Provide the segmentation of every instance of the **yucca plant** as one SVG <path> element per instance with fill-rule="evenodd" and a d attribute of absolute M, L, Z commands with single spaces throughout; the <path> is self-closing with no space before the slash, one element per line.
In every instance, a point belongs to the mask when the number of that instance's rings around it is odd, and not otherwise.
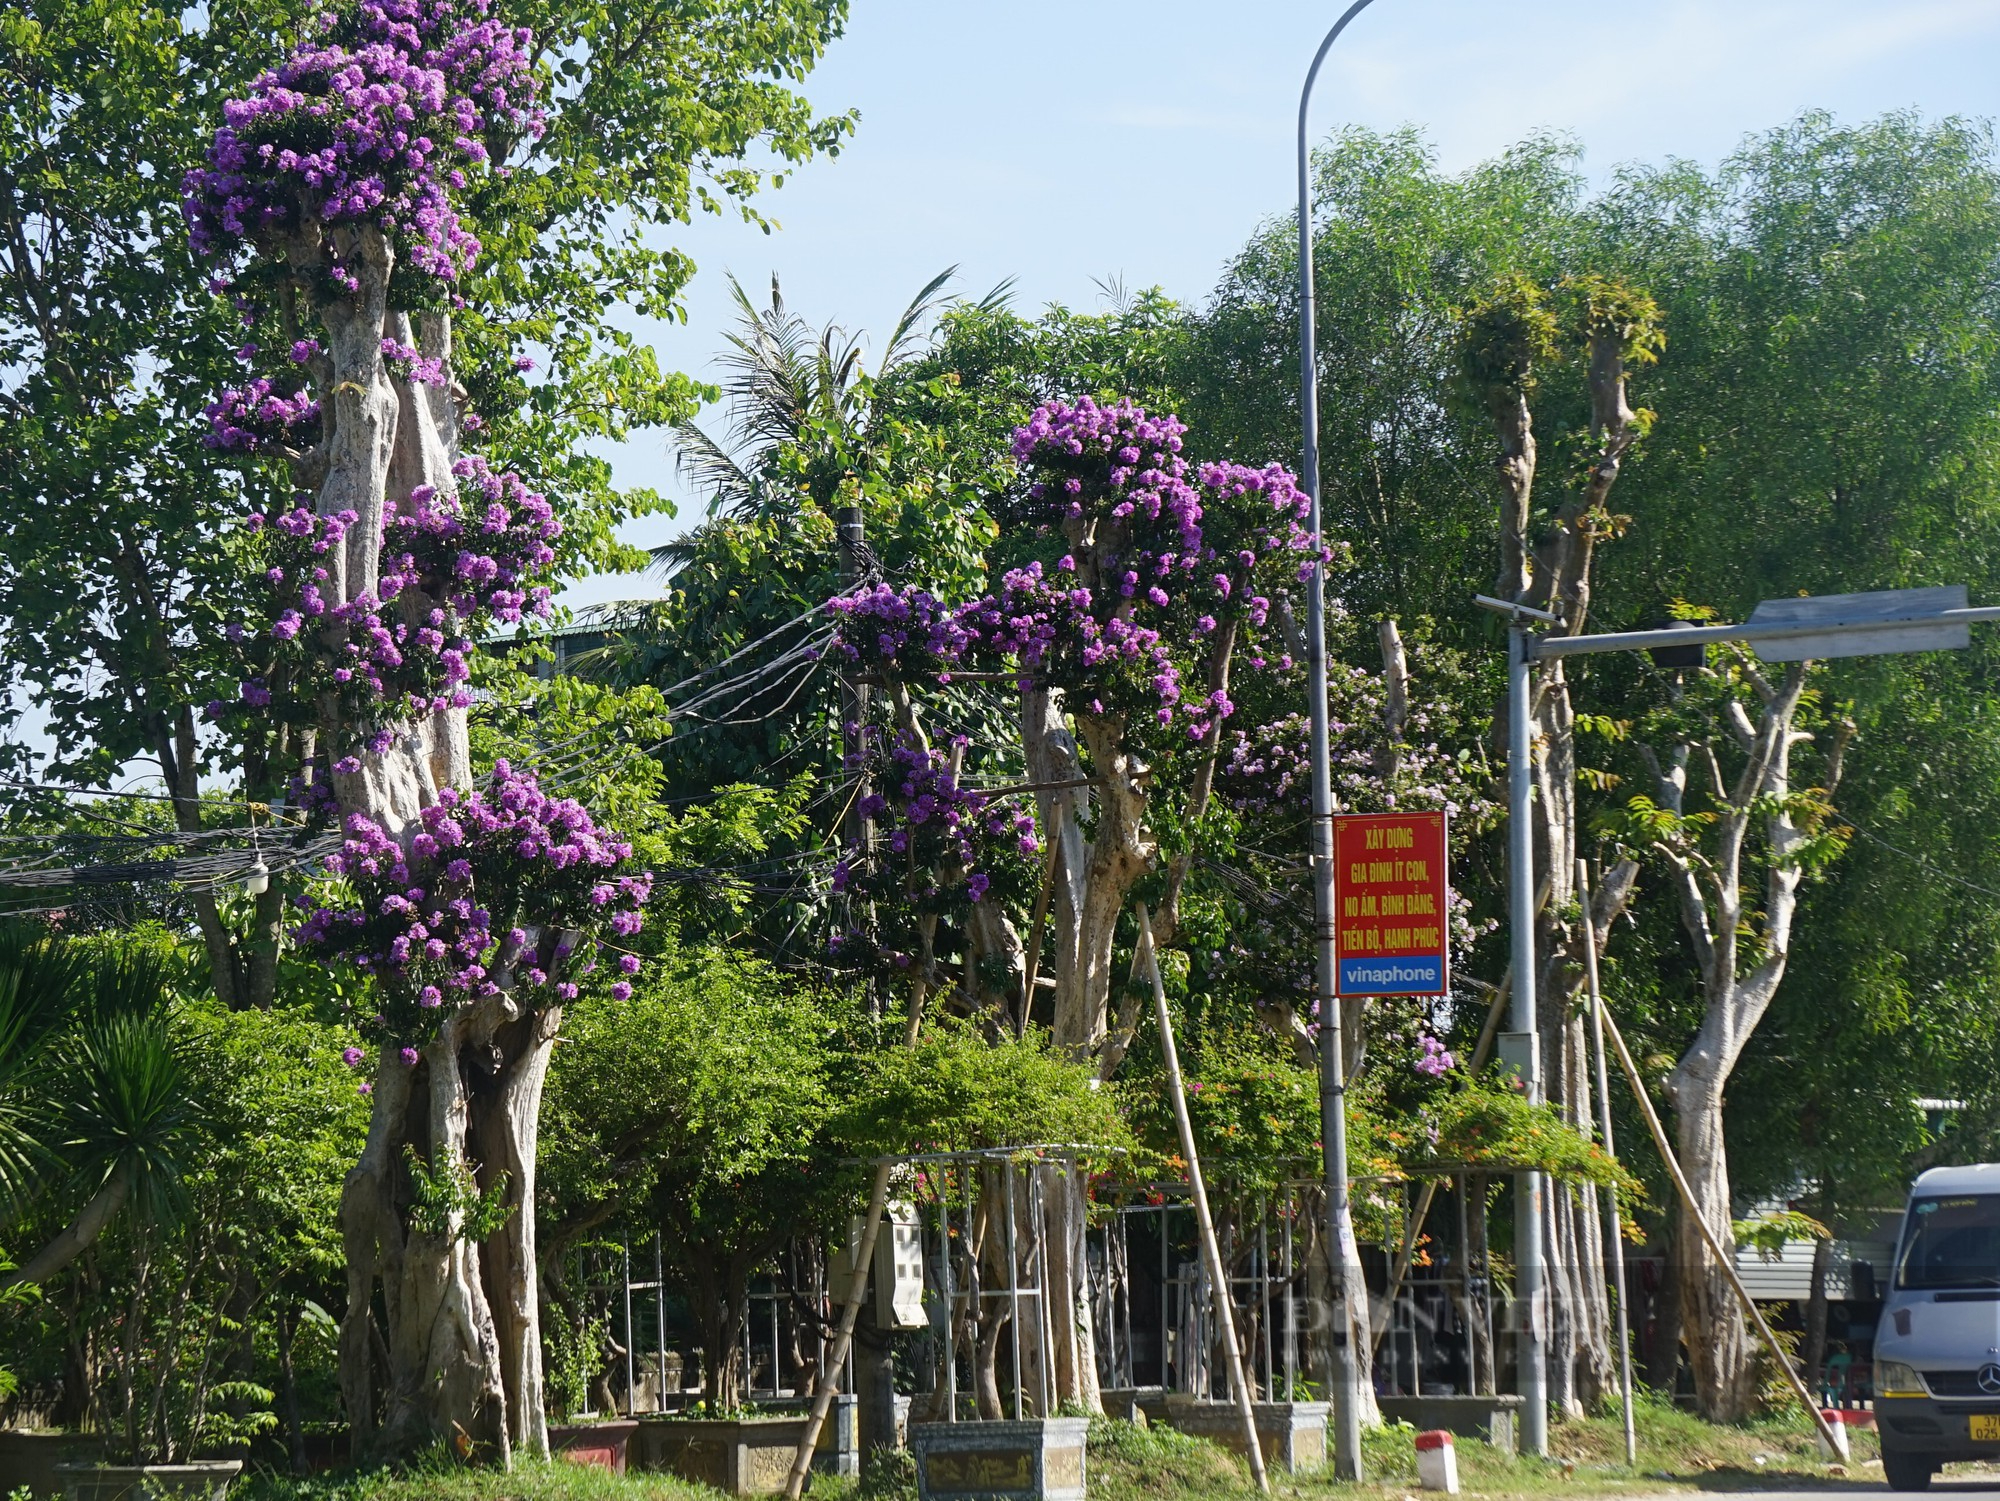
<path fill-rule="evenodd" d="M 75 1206 L 65 1222 L 14 1269 L 0 1275 L 0 1288 L 46 1282 L 87 1250 L 122 1211 L 153 1222 L 171 1211 L 177 1201 L 182 1155 L 195 1127 L 183 1063 L 168 1020 L 169 973 L 160 953 L 133 943 L 90 949 L 16 924 L 0 925 L 0 1194 L 4 1194 L 9 1231 Z"/>

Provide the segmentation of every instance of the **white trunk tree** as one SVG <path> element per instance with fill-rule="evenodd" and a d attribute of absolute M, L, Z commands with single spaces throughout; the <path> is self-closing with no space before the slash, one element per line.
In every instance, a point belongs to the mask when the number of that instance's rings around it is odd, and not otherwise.
<path fill-rule="evenodd" d="M 1844 720 L 1828 728 L 1819 789 L 1793 789 L 1793 748 L 1816 737 L 1798 728 L 1810 664 L 1794 662 L 1774 683 L 1738 648 L 1731 664 L 1698 672 L 1696 687 L 1723 689 L 1708 736 L 1686 712 L 1671 717 L 1686 727 L 1671 740 L 1637 747 L 1654 786 L 1650 799 L 1636 801 L 1623 821 L 1625 842 L 1656 857 L 1669 873 L 1701 978 L 1703 1023 L 1668 1078 L 1667 1093 L 1675 1114 L 1678 1155 L 1701 1213 L 1720 1244 L 1734 1253 L 1733 1212 L 1723 1115 L 1727 1082 L 1786 973 L 1801 885 L 1811 871 L 1838 854 L 1846 834 L 1828 822 L 1852 725 Z M 1679 1239 L 1681 1323 L 1702 1412 L 1713 1420 L 1734 1421 L 1747 1415 L 1756 1397 L 1750 1334 L 1726 1275 L 1684 1214 Z M 1725 756 L 1740 762 L 1732 777 L 1724 772 Z"/>
<path fill-rule="evenodd" d="M 348 1301 L 340 1326 L 340 1379 L 357 1457 L 409 1455 L 437 1440 L 492 1459 L 546 1451 L 534 1210 L 538 1112 L 553 1039 L 595 930 L 636 933 L 649 882 L 615 874 L 631 852 L 525 778 L 496 767 L 491 797 L 474 789 L 467 728 L 466 654 L 495 621 L 519 621 L 560 528 L 543 498 L 460 447 L 477 422 L 454 375 L 450 304 L 479 247 L 457 217 L 456 196 L 521 134 L 539 130 L 525 33 L 443 0 L 422 12 L 379 6 L 330 14 L 311 40 L 227 106 L 203 167 L 188 175 L 187 202 L 194 244 L 239 273 L 233 288 L 246 320 L 281 323 L 286 343 L 273 372 L 211 407 L 212 445 L 288 462 L 299 507 L 264 524 L 274 619 L 257 627 L 276 646 L 279 674 L 243 685 L 244 710 L 299 726 L 308 806 L 336 815 L 346 841 L 329 868 L 340 877 L 299 928 L 300 942 L 373 978 L 355 1023 L 379 1045 L 367 1144 L 344 1186 L 339 1216 L 348 1259 Z"/>

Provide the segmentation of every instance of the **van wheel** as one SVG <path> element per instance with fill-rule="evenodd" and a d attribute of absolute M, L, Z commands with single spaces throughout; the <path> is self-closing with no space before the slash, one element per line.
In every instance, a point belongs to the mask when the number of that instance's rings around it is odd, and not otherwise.
<path fill-rule="evenodd" d="M 1937 1468 L 1936 1464 L 1924 1455 L 1899 1452 L 1884 1445 L 1882 1452 L 1882 1461 L 1888 1486 L 1895 1491 L 1927 1491 Z"/>

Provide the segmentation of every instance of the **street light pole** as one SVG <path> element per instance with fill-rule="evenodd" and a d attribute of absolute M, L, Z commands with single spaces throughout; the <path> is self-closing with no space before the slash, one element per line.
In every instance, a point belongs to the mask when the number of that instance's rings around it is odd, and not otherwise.
<path fill-rule="evenodd" d="M 2000 623 L 2000 607 L 1969 607 L 1964 585 L 1764 601 L 1742 625 L 1680 625 L 1651 630 L 1590 635 L 1537 634 L 1533 625 L 1560 626 L 1559 616 L 1515 602 L 1474 594 L 1473 603 L 1508 619 L 1508 832 L 1514 1062 L 1530 1102 L 1541 1103 L 1542 1089 L 1536 1007 L 1535 900 L 1532 823 L 1532 662 L 1619 651 L 1653 651 L 1678 645 L 1761 644 L 1766 661 L 1788 661 L 1965 648 L 1972 624 Z M 1546 1456 L 1547 1448 L 1542 1174 L 1522 1172 L 1516 1180 L 1516 1341 L 1518 1384 L 1522 1400 L 1522 1448 L 1529 1453 Z"/>
<path fill-rule="evenodd" d="M 1526 1041 L 1519 1061 L 1526 1096 L 1531 1103 L 1541 1102 L 1540 1051 L 1537 1025 L 1533 832 L 1528 812 L 1531 798 L 1532 713 L 1531 644 L 1526 624 L 1518 612 L 1509 624 L 1508 720 L 1509 884 L 1513 983 L 1511 1030 Z M 1517 1175 L 1515 1219 L 1516 1296 L 1515 1339 L 1517 1382 L 1521 1398 L 1521 1448 L 1530 1455 L 1547 1455 L 1547 1414 L 1543 1307 L 1542 1174 L 1530 1171 Z"/>
<path fill-rule="evenodd" d="M 1347 26 L 1373 0 L 1353 0 L 1322 41 L 1308 70 L 1299 104 L 1297 137 L 1301 394 L 1303 438 L 1301 482 L 1309 498 L 1314 564 L 1308 593 L 1308 670 L 1311 735 L 1314 883 L 1322 1141 L 1328 1212 L 1328 1256 L 1333 1308 L 1332 1344 L 1335 1469 L 1338 1479 L 1362 1479 L 1357 1358 L 1349 1339 L 1345 1251 L 1353 1242 L 1346 1139 L 1344 1046 L 1337 982 L 1337 937 L 1334 904 L 1333 827 L 1327 675 L 1323 525 L 1320 481 L 1308 106 L 1321 63 Z"/>

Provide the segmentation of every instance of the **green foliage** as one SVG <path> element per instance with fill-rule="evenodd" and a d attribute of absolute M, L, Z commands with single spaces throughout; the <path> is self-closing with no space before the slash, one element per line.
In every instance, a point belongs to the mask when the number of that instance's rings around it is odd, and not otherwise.
<path fill-rule="evenodd" d="M 842 1107 L 836 1127 L 839 1138 L 857 1155 L 971 1150 L 1036 1145 L 1078 1145 L 1098 1149 L 1083 1156 L 1107 1165 L 1133 1141 L 1109 1091 L 1098 1090 L 1093 1071 L 1052 1051 L 1041 1036 L 990 1038 L 974 1027 L 946 1022 L 928 1029 L 915 1048 L 875 1051 L 856 1059 L 854 1088 Z"/>
<path fill-rule="evenodd" d="M 273 1394 L 282 1383 L 280 1339 L 289 1339 L 294 1390 L 331 1401 L 333 1345 L 322 1303 L 337 1301 L 344 1259 L 337 1217 L 341 1182 L 365 1135 L 367 1108 L 317 1016 L 294 1010 L 228 1012 L 197 991 L 154 1013 L 113 1012 L 112 1034 L 134 1025 L 162 1031 L 178 1074 L 179 1124 L 171 1163 L 155 1158 L 155 1177 L 173 1184 L 154 1198 L 150 1214 L 120 1213 L 73 1263 L 49 1279 L 39 1302 L 14 1314 L 0 1340 L 9 1361 L 29 1382 L 46 1383 L 61 1370 L 79 1373 L 94 1422 L 131 1458 L 169 1459 L 203 1449 L 240 1448 L 275 1425 Z M 98 1180 L 94 1173 L 80 1183 L 49 1182 L 16 1232 L 42 1238 L 63 1222 Z M 108 1118 L 159 1120 L 140 1108 L 153 1093 L 139 1083 L 113 1087 L 114 1075 L 91 1086 Z M 127 1127 L 110 1148 L 137 1159 L 141 1142 Z M 96 1055 L 106 1069 L 121 1055 L 107 1046 Z M 156 1057 L 157 1035 L 139 1051 L 140 1060 Z"/>
<path fill-rule="evenodd" d="M 1474 295 L 1462 312 L 1459 347 L 1460 377 L 1469 393 L 1485 403 L 1523 398 L 1535 392 L 1539 367 L 1554 359 L 1560 343 L 1560 326 L 1544 291 L 1521 272 L 1509 272 Z"/>
<path fill-rule="evenodd" d="M 1826 1225 L 1801 1211 L 1785 1210 L 1732 1221 L 1732 1236 L 1736 1246 L 1754 1248 L 1761 1261 L 1774 1262 L 1780 1259 L 1786 1246 L 1793 1241 L 1830 1240 L 1832 1232 Z"/>
<path fill-rule="evenodd" d="M 1199 1494 L 1222 1483 L 1234 1491 L 1243 1469 L 1218 1445 L 1165 1426 L 1142 1426 L 1099 1416 L 1090 1421 L 1087 1462 L 1094 1495 L 1103 1493 L 1106 1470 L 1113 1474 L 1113 1494 L 1130 1493 L 1133 1480 L 1145 1476 L 1151 1493 L 1178 1495 Z"/>
<path fill-rule="evenodd" d="M 1344 130 L 1313 153 L 1313 190 L 1322 462 L 1328 532 L 1355 547 L 1354 566 L 1340 579 L 1339 596 L 1357 624 L 1435 617 L 1448 627 L 1447 646 L 1476 640 L 1489 663 L 1488 644 L 1466 601 L 1467 581 L 1488 578 L 1493 567 L 1495 497 L 1488 464 L 1493 432 L 1484 402 L 1440 402 L 1460 382 L 1464 310 L 1498 287 L 1551 289 L 1569 272 L 1593 267 L 1583 248 L 1583 186 L 1573 142 L 1538 136 L 1460 175 L 1440 172 L 1432 149 L 1414 130 L 1382 135 Z M 1297 450 L 1296 220 L 1281 213 L 1257 231 L 1230 265 L 1214 297 L 1187 334 L 1173 369 L 1181 418 L 1217 440 L 1229 457 L 1255 462 Z M 1545 308 L 1522 325 L 1522 300 L 1539 305 L 1539 292 L 1503 302 L 1514 337 L 1489 349 L 1481 374 L 1500 380 L 1546 352 L 1557 333 Z M 1588 413 L 1571 382 L 1544 383 L 1537 393 L 1537 427 L 1544 435 L 1577 430 Z"/>
<path fill-rule="evenodd" d="M 1418 1112 L 1412 1129 L 1386 1127 L 1385 1139 L 1413 1165 L 1429 1162 L 1537 1168 L 1551 1177 L 1608 1187 L 1628 1197 L 1637 1186 L 1617 1160 L 1607 1155 L 1597 1143 L 1564 1121 L 1555 1106 L 1530 1104 L 1515 1081 L 1506 1076 L 1487 1075 L 1470 1081 L 1465 1087 L 1440 1091 Z"/>
<path fill-rule="evenodd" d="M 542 1326 L 544 1353 L 544 1385 L 551 1420 L 561 1422 L 589 1408 L 590 1382 L 600 1369 L 600 1354 L 610 1330 L 609 1313 L 577 1323 L 561 1318 L 544 1319 Z"/>
<path fill-rule="evenodd" d="M 737 1398 L 721 1367 L 740 1345 L 749 1276 L 787 1240 L 833 1222 L 855 1204 L 862 1187 L 829 1141 L 840 1033 L 826 997 L 737 952 L 670 948 L 637 976 L 629 1002 L 591 994 L 568 1009 L 548 1080 L 538 1165 L 538 1237 L 544 1272 L 570 1307 L 582 1307 L 584 1289 L 570 1286 L 568 1254 L 606 1226 L 663 1231 L 668 1276 L 688 1296 L 705 1349 L 706 1398 L 731 1407 Z M 582 1338 L 588 1315 L 573 1320 L 572 1338 Z"/>
<path fill-rule="evenodd" d="M 1318 1075 L 1248 1032 L 1233 1031 L 1207 1037 L 1186 1071 L 1186 1102 L 1205 1177 L 1240 1194 L 1267 1194 L 1313 1168 L 1321 1153 Z M 1119 1091 L 1138 1137 L 1172 1177 L 1183 1176 L 1186 1169 L 1164 1071 L 1154 1068 L 1126 1079 Z M 1351 1121 L 1350 1153 L 1354 1161 L 1365 1162 L 1373 1155 L 1367 1119 Z"/>
<path fill-rule="evenodd" d="M 1614 349 L 1628 366 L 1656 365 L 1666 347 L 1666 333 L 1660 307 L 1651 296 L 1620 280 L 1592 272 L 1565 278 L 1561 288 L 1571 306 L 1569 317 L 1576 342 L 1587 347 L 1602 339 Z"/>
<path fill-rule="evenodd" d="M 829 1096 L 834 1026 L 811 993 L 795 987 L 762 963 L 717 949 L 666 952 L 636 977 L 631 1001 L 589 996 L 568 1010 L 551 1071 L 544 1119 L 540 1184 L 557 1234 L 565 1217 L 615 1203 L 635 1214 L 654 1197 L 672 1199 L 691 1224 L 762 1232 L 803 1212 L 827 1184 L 805 1167 L 820 1160 Z"/>
<path fill-rule="evenodd" d="M 408 1220 L 415 1231 L 441 1239 L 481 1244 L 498 1231 L 515 1207 L 507 1202 L 507 1175 L 501 1171 L 483 1191 L 471 1164 L 461 1159 L 446 1162 L 433 1171 L 428 1168 L 413 1144 L 405 1144 L 404 1161 L 411 1180 L 413 1198 Z"/>

